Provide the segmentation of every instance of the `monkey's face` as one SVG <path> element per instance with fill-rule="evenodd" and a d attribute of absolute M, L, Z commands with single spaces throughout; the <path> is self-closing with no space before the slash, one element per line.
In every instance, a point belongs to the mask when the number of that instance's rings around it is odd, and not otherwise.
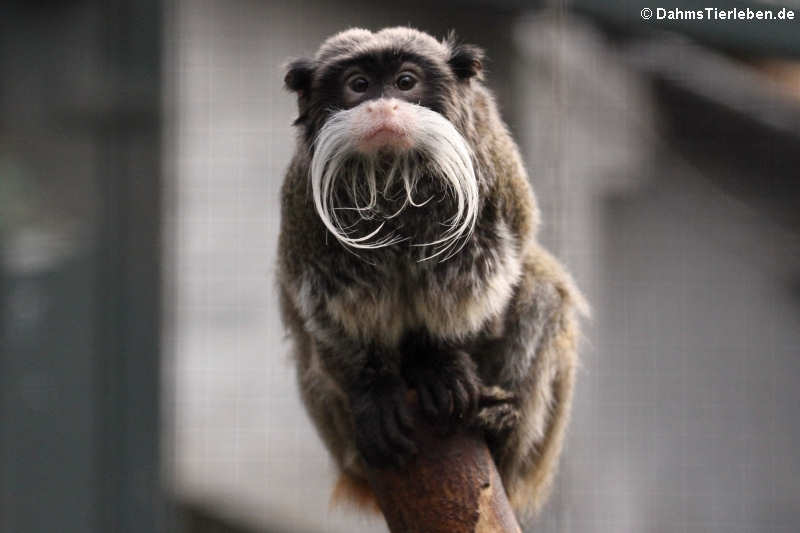
<path fill-rule="evenodd" d="M 382 149 L 403 151 L 412 147 L 416 124 L 417 107 L 403 104 L 415 104 L 441 113 L 447 77 L 431 62 L 399 49 L 362 54 L 333 64 L 322 75 L 319 84 L 319 99 L 325 103 L 318 119 L 324 125 L 336 111 L 355 109 L 350 116 L 352 129 L 349 133 L 357 139 L 357 148 L 368 154 Z"/>
<path fill-rule="evenodd" d="M 470 59 L 467 65 L 449 42 L 439 43 L 429 36 L 413 30 L 395 28 L 374 34 L 365 30 L 352 30 L 336 36 L 324 44 L 314 61 L 301 60 L 292 64 L 286 79 L 287 85 L 299 94 L 300 117 L 297 122 L 303 128 L 311 156 L 310 175 L 314 204 L 322 222 L 339 241 L 352 248 L 374 249 L 405 241 L 428 249 L 423 258 L 446 257 L 458 250 L 472 232 L 477 216 L 478 190 L 470 145 L 447 116 L 449 110 L 457 109 L 457 99 L 475 73 L 477 58 L 475 49 L 469 48 Z M 426 216 L 430 225 L 443 230 L 424 236 L 409 234 L 410 216 Z"/>

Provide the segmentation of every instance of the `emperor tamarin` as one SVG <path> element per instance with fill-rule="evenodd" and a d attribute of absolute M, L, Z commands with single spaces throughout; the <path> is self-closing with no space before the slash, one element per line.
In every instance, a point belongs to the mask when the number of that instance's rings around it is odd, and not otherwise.
<path fill-rule="evenodd" d="M 298 97 L 298 143 L 283 184 L 278 273 L 283 318 L 293 339 L 301 395 L 315 425 L 341 472 L 340 488 L 364 489 L 365 467 L 402 463 L 418 452 L 411 435 L 415 417 L 406 400 L 408 390 L 415 390 L 420 413 L 440 425 L 470 425 L 483 431 L 512 504 L 518 512 L 540 507 L 558 462 L 569 413 L 576 365 L 577 313 L 584 306 L 582 297 L 558 262 L 536 242 L 539 211 L 518 151 L 482 78 L 483 52 L 477 47 L 457 43 L 452 36 L 441 41 L 414 29 L 401 27 L 379 30 L 350 29 L 327 39 L 313 58 L 291 61 L 284 82 Z"/>

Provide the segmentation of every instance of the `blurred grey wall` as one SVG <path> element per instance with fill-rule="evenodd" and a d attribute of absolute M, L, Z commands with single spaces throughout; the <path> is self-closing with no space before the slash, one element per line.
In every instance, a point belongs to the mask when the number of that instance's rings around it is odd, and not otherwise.
<path fill-rule="evenodd" d="M 457 8 L 413 3 L 400 4 L 204 0 L 174 2 L 168 22 L 166 76 L 172 80 L 167 101 L 172 204 L 164 214 L 171 235 L 168 310 L 175 319 L 168 336 L 173 356 L 166 385 L 174 440 L 170 447 L 174 493 L 253 526 L 313 531 L 385 531 L 382 521 L 327 508 L 334 471 L 300 405 L 278 318 L 274 286 L 274 251 L 278 229 L 278 190 L 293 148 L 294 99 L 282 89 L 282 64 L 290 57 L 312 53 L 325 37 L 346 27 L 410 24 L 440 36 L 453 27 L 465 40 L 485 47 L 489 55 L 488 74 L 505 117 L 519 141 L 543 211 L 542 240 L 569 266 L 592 303 L 594 317 L 587 322 L 573 422 L 554 496 L 538 520 L 534 531 L 795 531 L 800 501 L 800 428 L 793 413 L 800 404 L 800 294 L 800 242 L 796 227 L 783 226 L 766 212 L 716 185 L 719 175 L 751 184 L 759 173 L 723 166 L 713 157 L 689 159 L 675 147 L 657 108 L 650 83 L 633 69 L 626 55 L 591 25 L 557 13 L 512 12 L 464 3 Z M 762 105 L 772 105 L 768 89 Z"/>
<path fill-rule="evenodd" d="M 160 455 L 160 338 L 161 124 L 160 119 L 162 6 L 157 0 L 28 2 L 10 0 L 0 3 L 0 531 L 18 533 L 49 531 L 92 533 L 98 532 L 163 531 L 166 526 Z"/>

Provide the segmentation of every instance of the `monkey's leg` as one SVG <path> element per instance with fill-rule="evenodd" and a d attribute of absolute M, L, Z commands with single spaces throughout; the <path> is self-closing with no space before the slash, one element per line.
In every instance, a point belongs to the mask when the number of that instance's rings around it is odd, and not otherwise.
<path fill-rule="evenodd" d="M 479 419 L 485 421 L 485 432 L 513 506 L 518 510 L 537 509 L 544 500 L 559 458 L 571 403 L 573 378 L 576 364 L 575 341 L 577 334 L 574 318 L 575 299 L 581 296 L 572 293 L 570 280 L 548 257 L 530 258 L 525 268 L 525 275 L 509 307 L 503 336 L 485 349 L 499 360 L 494 382 L 516 398 L 505 407 L 492 407 L 488 413 L 479 412 Z"/>
<path fill-rule="evenodd" d="M 509 460 L 501 467 L 506 477 L 509 496 L 513 507 L 519 512 L 537 512 L 546 501 L 557 468 L 570 415 L 574 382 L 575 365 L 565 361 L 575 359 L 568 355 L 562 359 L 564 364 L 556 371 L 549 388 L 550 398 L 548 402 L 541 402 L 529 397 L 525 415 L 532 421 L 540 420 L 537 409 L 542 405 L 547 405 L 544 409 L 547 414 L 543 434 L 531 447 L 526 447 L 524 439 L 518 439 L 518 452 L 514 460 Z"/>
<path fill-rule="evenodd" d="M 521 416 L 517 397 L 513 393 L 496 386 L 482 388 L 478 405 L 478 410 L 475 417 L 472 421 L 472 425 L 485 431 L 491 448 L 495 448 L 493 441 L 504 440 L 511 431 L 517 427 Z"/>

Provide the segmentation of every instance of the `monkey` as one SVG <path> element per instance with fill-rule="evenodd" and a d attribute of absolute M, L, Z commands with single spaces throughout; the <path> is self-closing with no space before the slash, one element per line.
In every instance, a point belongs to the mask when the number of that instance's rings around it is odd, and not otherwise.
<path fill-rule="evenodd" d="M 356 27 L 328 37 L 313 57 L 290 60 L 286 68 L 284 86 L 298 97 L 297 144 L 281 189 L 281 218 L 276 272 L 281 314 L 292 342 L 301 399 L 340 473 L 335 493 L 375 503 L 365 480 L 367 468 L 401 467 L 419 451 L 411 435 L 418 415 L 443 428 L 476 428 L 483 432 L 513 508 L 521 517 L 537 512 L 547 497 L 558 462 L 569 416 L 577 363 L 578 322 L 588 305 L 565 268 L 538 243 L 539 209 L 517 146 L 501 117 L 484 75 L 485 52 L 477 46 L 460 43 L 453 33 L 440 40 L 410 27 L 393 27 L 374 32 Z M 413 411 L 406 398 L 414 390 L 419 408 Z"/>

